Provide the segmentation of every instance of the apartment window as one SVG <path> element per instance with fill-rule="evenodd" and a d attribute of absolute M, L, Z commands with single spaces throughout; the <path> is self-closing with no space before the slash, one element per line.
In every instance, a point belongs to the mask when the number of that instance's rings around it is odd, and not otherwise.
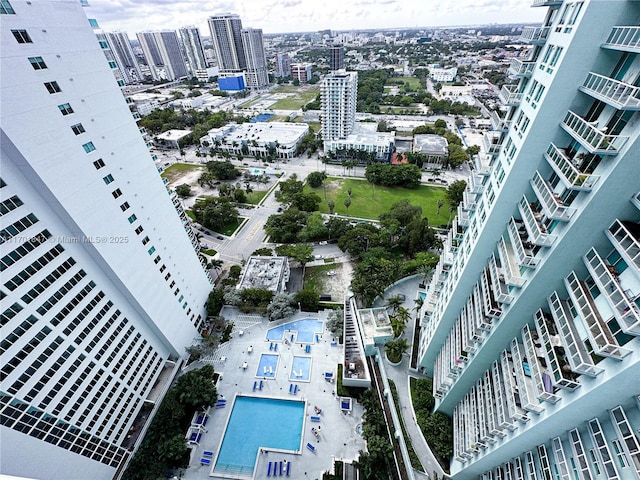
<path fill-rule="evenodd" d="M 128 220 L 130 224 L 134 223 L 137 219 L 137 216 L 134 214 L 132 214 L 129 218 L 128 216 Z"/>
<path fill-rule="evenodd" d="M 154 246 L 153 246 L 148 250 L 148 254 L 151 255 L 156 251 L 154 250 L 156 250 Z"/>
<path fill-rule="evenodd" d="M 11 30 L 11 31 L 18 43 L 24 44 L 25 43 L 32 43 L 32 41 L 29 35 L 26 30 Z"/>
<path fill-rule="evenodd" d="M 172 281 L 169 286 L 170 286 L 171 290 L 175 285 L 175 281 Z"/>
<path fill-rule="evenodd" d="M 166 282 L 167 281 L 169 280 L 170 277 L 171 279 L 171 274 L 169 273 L 167 273 L 164 278 Z"/>
<path fill-rule="evenodd" d="M 118 188 L 112 192 L 112 196 L 116 199 L 122 195 L 122 193 L 120 189 Z"/>
<path fill-rule="evenodd" d="M 34 70 L 40 70 L 47 69 L 47 67 L 42 57 L 29 57 L 28 59 L 31 64 Z"/>
<path fill-rule="evenodd" d="M 88 142 L 88 143 L 82 145 L 84 150 L 85 150 L 85 153 L 90 153 L 96 150 L 96 149 L 93 143 L 92 142 Z"/>
<path fill-rule="evenodd" d="M 105 41 L 99 41 L 99 44 L 102 49 L 109 49 L 108 43 Z"/>
<path fill-rule="evenodd" d="M 166 268 L 166 265 L 163 264 L 160 268 L 159 270 L 161 274 L 162 273 L 163 273 Z"/>
<path fill-rule="evenodd" d="M 0 14 L 15 14 L 15 12 L 10 4 L 8 0 L 1 0 L 0 3 Z"/>
<path fill-rule="evenodd" d="M 23 203 L 18 196 L 15 195 L 10 198 L 0 203 L 0 216 L 1 216 L 23 205 Z"/>
<path fill-rule="evenodd" d="M 115 69 L 117 68 L 117 66 L 116 62 L 112 61 L 109 61 L 108 63 L 110 67 L 110 68 Z"/>
<path fill-rule="evenodd" d="M 108 176 L 103 177 L 103 180 L 107 185 L 113 182 L 114 181 L 114 177 L 110 174 L 106 175 Z"/>
<path fill-rule="evenodd" d="M 75 135 L 79 135 L 85 133 L 86 131 L 83 126 L 83 125 L 79 123 L 72 126 L 71 127 L 72 130 Z"/>
<path fill-rule="evenodd" d="M 96 19 L 88 19 L 89 23 L 92 28 L 99 28 L 99 27 L 98 23 Z"/>
<path fill-rule="evenodd" d="M 142 226 L 138 226 L 135 230 L 135 233 L 139 235 L 140 234 L 144 231 L 143 227 Z"/>
<path fill-rule="evenodd" d="M 127 203 L 129 202 L 124 202 L 124 203 L 120 205 L 120 207 L 123 212 L 127 210 L 131 206 Z"/>
<path fill-rule="evenodd" d="M 59 86 L 56 81 L 52 81 L 54 82 L 45 82 L 44 84 L 47 90 L 50 94 L 53 94 L 61 92 L 61 90 Z"/>
<path fill-rule="evenodd" d="M 58 107 L 64 117 L 65 116 L 74 113 L 73 109 L 72 108 L 69 103 L 64 103 L 66 104 L 59 105 Z"/>
<path fill-rule="evenodd" d="M 613 439 L 612 441 L 612 445 L 617 458 L 619 464 L 622 468 L 626 468 L 629 464 L 628 465 L 627 459 L 625 453 L 622 448 L 620 441 L 617 439 Z"/>
<path fill-rule="evenodd" d="M 99 169 L 105 167 L 105 162 L 101 159 L 99 159 L 95 161 L 94 160 L 93 164 L 96 169 Z"/>
<path fill-rule="evenodd" d="M 148 236 L 146 236 L 141 240 L 143 245 L 146 245 L 150 240 Z"/>

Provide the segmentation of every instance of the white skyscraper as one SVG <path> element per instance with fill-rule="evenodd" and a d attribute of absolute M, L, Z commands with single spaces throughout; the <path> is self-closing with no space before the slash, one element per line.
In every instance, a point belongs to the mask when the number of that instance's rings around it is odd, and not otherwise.
<path fill-rule="evenodd" d="M 420 367 L 432 377 L 437 410 L 453 417 L 452 479 L 640 479 L 640 145 L 640 3 L 631 1 L 586 1 L 534 0 L 533 6 L 549 7 L 542 26 L 524 28 L 523 37 L 530 45 L 528 55 L 512 60 L 511 71 L 519 83 L 504 87 L 501 96 L 508 109 L 506 115 L 492 114 L 493 131 L 488 133 L 450 231 L 424 301 L 419 352 Z"/>
<path fill-rule="evenodd" d="M 136 34 L 141 46 L 154 80 L 174 80 L 187 77 L 187 71 L 180 44 L 176 32 L 171 30 L 161 30 L 163 31 L 141 32 Z"/>
<path fill-rule="evenodd" d="M 265 88 L 269 83 L 267 63 L 263 42 L 263 34 L 261 29 L 243 29 L 241 32 L 243 49 L 246 62 L 246 72 L 247 86 L 251 89 Z"/>
<path fill-rule="evenodd" d="M 143 76 L 126 32 L 105 32 L 106 39 L 109 45 L 110 49 L 113 53 L 119 69 L 126 84 L 138 83 L 143 80 Z"/>
<path fill-rule="evenodd" d="M 193 26 L 179 28 L 178 33 L 183 49 L 183 55 L 187 63 L 191 76 L 195 76 L 198 70 L 205 70 L 207 67 L 201 40 L 198 28 Z"/>
<path fill-rule="evenodd" d="M 352 131 L 355 123 L 355 119 L 357 95 L 357 72 L 352 72 L 339 71 L 325 75 L 321 85 L 321 111 L 322 133 L 325 146 L 325 152 L 329 150 L 328 143 L 334 140 L 345 139 Z"/>
<path fill-rule="evenodd" d="M 241 20 L 239 16 L 235 14 L 221 14 L 209 17 L 208 21 L 214 49 L 218 62 L 218 67 L 222 73 L 243 71 L 246 67 L 246 60 L 242 43 L 242 35 L 241 37 L 242 25 Z"/>
<path fill-rule="evenodd" d="M 43 479 L 112 479 L 127 462 L 139 432 L 132 429 L 143 406 L 154 407 L 182 363 L 186 348 L 198 334 L 205 312 L 203 307 L 211 286 L 175 208 L 176 197 L 165 188 L 79 0 L 45 0 L 18 2 L 4 0 L 0 6 L 1 71 L 0 86 L 0 213 L 1 326 L 2 330 L 0 405 L 0 474 Z"/>

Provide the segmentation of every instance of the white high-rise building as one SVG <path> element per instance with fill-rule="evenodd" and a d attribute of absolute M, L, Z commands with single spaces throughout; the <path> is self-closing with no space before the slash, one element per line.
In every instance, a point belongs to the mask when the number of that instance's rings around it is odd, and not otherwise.
<path fill-rule="evenodd" d="M 277 53 L 275 57 L 275 65 L 274 76 L 280 78 L 287 77 L 291 75 L 291 59 L 288 53 Z"/>
<path fill-rule="evenodd" d="M 453 456 L 451 470 L 452 479 L 640 479 L 640 79 L 640 2 L 591 0 L 580 1 L 534 0 L 533 6 L 549 7 L 542 25 L 524 29 L 523 38 L 531 45 L 527 55 L 513 60 L 510 71 L 519 83 L 504 87 L 501 96 L 508 109 L 506 115 L 492 114 L 493 131 L 488 133 L 447 239 L 423 303 L 419 354 L 420 367 L 432 377 L 437 410 L 451 416 L 453 423 Z"/>
<path fill-rule="evenodd" d="M 196 71 L 208 69 L 198 28 L 193 26 L 179 28 L 178 32 L 183 49 L 183 55 L 186 61 L 191 76 L 196 76 Z"/>
<path fill-rule="evenodd" d="M 29 2 L 3 1 L 0 7 L 0 104 L 0 216 L 0 314 L 2 330 L 0 405 L 0 470 L 2 474 L 43 479 L 111 479 L 122 470 L 139 438 L 133 426 L 147 422 L 139 414 L 144 406 L 150 409 L 159 402 L 185 356 L 185 349 L 198 334 L 211 285 L 195 253 L 184 223 L 175 212 L 176 197 L 165 188 L 83 9 L 80 0 L 42 0 Z"/>
<path fill-rule="evenodd" d="M 141 32 L 136 34 L 151 72 L 153 80 L 167 80 L 171 81 L 186 77 L 188 74 L 180 43 L 176 32 L 172 30 L 161 30 L 163 31 Z"/>
<path fill-rule="evenodd" d="M 322 81 L 321 86 L 321 112 L 322 134 L 326 151 L 330 150 L 328 146 L 331 141 L 340 139 L 344 139 L 352 132 L 355 123 L 355 119 L 357 96 L 357 72 L 338 71 L 326 75 Z"/>
<path fill-rule="evenodd" d="M 105 32 L 104 34 L 118 66 L 121 72 L 122 77 L 126 84 L 140 83 L 144 79 L 137 60 L 132 48 L 130 41 L 126 32 Z"/>
<path fill-rule="evenodd" d="M 208 21 L 214 49 L 217 59 L 219 68 L 221 73 L 243 71 L 246 67 L 246 61 L 242 41 L 242 25 L 240 17 L 236 14 L 227 13 L 209 17 Z"/>
<path fill-rule="evenodd" d="M 263 34 L 261 29 L 243 29 L 241 32 L 244 54 L 246 61 L 246 77 L 248 89 L 257 89 L 266 87 L 269 83 L 268 70 L 265 52 L 263 42 Z"/>

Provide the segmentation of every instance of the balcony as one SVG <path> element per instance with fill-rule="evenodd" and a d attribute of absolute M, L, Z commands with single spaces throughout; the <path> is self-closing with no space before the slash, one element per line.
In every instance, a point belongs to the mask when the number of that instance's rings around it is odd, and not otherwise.
<path fill-rule="evenodd" d="M 540 45 L 545 43 L 548 37 L 552 27 L 544 26 L 546 27 L 536 27 L 528 26 L 524 27 L 520 38 L 523 41 L 532 44 L 536 44 Z"/>
<path fill-rule="evenodd" d="M 627 296 L 627 291 L 623 290 L 620 285 L 617 272 L 614 267 L 606 264 L 593 248 L 582 257 L 593 279 L 611 307 L 622 331 L 630 335 L 640 335 L 640 309 L 634 300 Z"/>
<path fill-rule="evenodd" d="M 518 389 L 514 381 L 512 355 L 505 350 L 501 354 L 500 358 L 503 376 L 503 380 L 505 389 L 505 395 L 508 414 L 514 419 L 522 423 L 526 423 L 529 419 L 525 410 L 521 406 Z"/>
<path fill-rule="evenodd" d="M 589 73 L 579 90 L 587 94 L 612 106 L 618 110 L 631 110 L 636 111 L 640 110 L 640 87 L 627 84 L 599 74 Z"/>
<path fill-rule="evenodd" d="M 497 132 L 489 131 L 484 134 L 482 141 L 482 145 L 484 152 L 488 155 L 493 157 L 497 156 L 500 152 L 502 148 L 501 138 L 501 134 Z"/>
<path fill-rule="evenodd" d="M 468 336 L 470 340 L 476 344 L 481 344 L 483 337 L 483 330 L 479 327 L 475 321 L 475 317 L 473 301 L 470 297 L 462 310 L 461 314 L 461 318 L 466 321 Z M 472 352 L 476 351 L 475 350 L 475 346 L 467 351 Z"/>
<path fill-rule="evenodd" d="M 492 326 L 491 320 L 486 314 L 484 310 L 484 305 L 480 288 L 477 283 L 473 289 L 472 297 L 473 317 L 476 325 L 480 330 L 485 331 L 489 331 Z"/>
<path fill-rule="evenodd" d="M 511 244 L 505 241 L 503 236 L 498 242 L 498 252 L 502 270 L 506 284 L 517 287 L 522 287 L 526 280 L 522 277 L 520 275 L 519 267 L 516 262 L 514 256 Z"/>
<path fill-rule="evenodd" d="M 505 396 L 505 389 L 503 372 L 501 370 L 500 362 L 494 361 L 491 368 L 491 377 L 493 385 L 494 400 L 496 408 L 497 424 L 498 428 L 502 429 L 506 428 L 512 431 L 516 428 L 513 424 L 512 417 L 508 414 Z"/>
<path fill-rule="evenodd" d="M 571 272 L 564 280 L 566 288 L 575 307 L 578 314 L 583 320 L 587 330 L 591 346 L 596 354 L 621 360 L 624 356 L 628 355 L 630 351 L 619 346 L 608 325 L 602 318 L 594 303 L 593 299 L 586 285 L 576 277 L 575 272 Z"/>
<path fill-rule="evenodd" d="M 547 299 L 549 304 L 556 328 L 571 370 L 577 373 L 593 377 L 598 375 L 603 372 L 602 368 L 596 367 L 576 327 L 569 300 L 561 300 L 556 291 Z"/>
<path fill-rule="evenodd" d="M 443 243 L 443 251 L 441 257 L 442 262 L 447 265 L 452 265 L 454 258 L 454 254 L 457 250 L 457 246 L 458 245 L 454 246 L 451 234 L 450 232 Z"/>
<path fill-rule="evenodd" d="M 508 131 L 512 123 L 512 121 L 504 118 L 500 116 L 500 114 L 496 111 L 492 111 L 490 114 L 490 119 L 493 131 L 505 132 Z"/>
<path fill-rule="evenodd" d="M 511 62 L 509 69 L 509 73 L 518 77 L 522 77 L 527 78 L 531 77 L 535 67 L 535 62 L 528 60 L 523 60 L 519 58 L 513 58 Z"/>
<path fill-rule="evenodd" d="M 617 26 L 612 28 L 608 38 L 602 45 L 603 48 L 611 49 L 634 53 L 640 53 L 640 26 Z"/>
<path fill-rule="evenodd" d="M 547 228 L 539 221 L 543 214 L 540 212 L 534 212 L 529 202 L 525 196 L 523 196 L 518 205 L 519 211 L 521 215 L 524 228 L 528 236 L 528 241 L 536 245 L 543 246 L 549 246 L 553 244 L 557 237 L 555 235 L 547 233 Z M 522 227 L 519 227 L 520 232 Z"/>
<path fill-rule="evenodd" d="M 480 291 L 485 312 L 488 316 L 496 319 L 500 318 L 502 314 L 502 310 L 494 294 L 493 290 L 490 286 L 490 280 L 487 267 L 480 275 Z"/>
<path fill-rule="evenodd" d="M 525 367 L 528 371 L 528 363 L 524 347 L 514 338 L 511 343 L 511 352 L 513 359 L 514 369 L 521 405 L 523 409 L 539 414 L 544 410 L 538 399 L 533 381 L 530 376 L 525 373 Z"/>
<path fill-rule="evenodd" d="M 490 287 L 497 302 L 504 304 L 510 304 L 513 300 L 513 296 L 509 293 L 509 289 L 505 282 L 505 279 L 501 269 L 498 266 L 495 256 L 491 255 L 488 265 Z"/>
<path fill-rule="evenodd" d="M 524 244 L 518 231 L 518 227 L 515 220 L 512 217 L 508 223 L 507 229 L 513 250 L 515 260 L 518 265 L 529 268 L 536 268 L 538 261 L 532 248 Z"/>
<path fill-rule="evenodd" d="M 533 0 L 532 5 L 532 7 L 540 7 L 557 6 L 562 4 L 564 0 Z"/>
<path fill-rule="evenodd" d="M 490 175 L 493 162 L 493 156 L 481 153 L 474 155 L 473 160 L 474 172 L 479 175 L 486 176 Z M 484 144 L 484 138 L 483 141 Z"/>
<path fill-rule="evenodd" d="M 505 106 L 517 106 L 521 103 L 524 93 L 518 92 L 518 85 L 504 85 L 500 91 L 499 98 Z"/>
<path fill-rule="evenodd" d="M 551 143 L 545 154 L 545 158 L 553 169 L 563 182 L 567 188 L 574 190 L 589 191 L 594 187 L 600 178 L 600 175 L 592 175 L 580 170 L 576 165 L 579 165 L 579 158 L 575 162 L 567 157 L 564 151 Z"/>
<path fill-rule="evenodd" d="M 141 115 L 137 112 L 133 112 L 132 114 L 133 118 L 137 121 L 141 119 Z"/>
<path fill-rule="evenodd" d="M 555 328 L 551 317 L 539 308 L 534 315 L 537 330 L 546 361 L 547 370 L 551 377 L 554 385 L 565 390 L 572 391 L 580 387 L 580 383 L 576 381 L 577 375 L 571 371 L 565 355 L 563 346 Z"/>
<path fill-rule="evenodd" d="M 534 191 L 547 217 L 557 220 L 567 222 L 569 221 L 576 211 L 576 209 L 564 206 L 563 201 L 551 188 L 547 182 L 542 177 L 537 170 L 530 182 Z"/>
<path fill-rule="evenodd" d="M 463 192 L 463 198 L 461 203 L 463 210 L 470 211 L 474 211 L 477 207 L 477 195 L 472 193 L 465 189 Z"/>
<path fill-rule="evenodd" d="M 477 194 L 481 194 L 484 188 L 483 183 L 483 177 L 476 175 L 472 173 L 469 178 L 467 183 L 467 187 L 472 193 Z"/>
<path fill-rule="evenodd" d="M 452 239 L 454 244 L 458 244 L 463 241 L 464 237 L 465 229 L 459 224 L 457 216 L 452 220 L 452 226 L 450 231 L 452 232 Z"/>
<path fill-rule="evenodd" d="M 458 224 L 464 227 L 469 227 L 472 215 L 469 211 L 463 210 L 462 205 L 458 206 L 457 214 Z"/>
<path fill-rule="evenodd" d="M 537 331 L 531 331 L 529 325 L 525 325 L 521 330 L 523 343 L 528 361 L 529 370 L 535 386 L 536 395 L 539 400 L 545 401 L 554 404 L 560 400 L 559 396 L 555 394 L 555 390 L 550 376 L 540 362 L 540 358 L 545 359 L 541 349 L 542 345 L 539 341 Z"/>
<path fill-rule="evenodd" d="M 629 137 L 616 135 L 606 135 L 605 132 L 599 129 L 594 124 L 588 122 L 572 111 L 568 112 L 560 126 L 590 152 L 602 155 L 616 155 L 625 144 Z"/>
<path fill-rule="evenodd" d="M 632 196 L 632 197 L 630 201 L 639 211 L 640 209 L 640 192 L 639 192 Z"/>
<path fill-rule="evenodd" d="M 610 227 L 604 232 L 628 265 L 634 266 L 637 271 L 640 271 L 640 225 L 636 223 L 621 221 L 616 219 Z"/>

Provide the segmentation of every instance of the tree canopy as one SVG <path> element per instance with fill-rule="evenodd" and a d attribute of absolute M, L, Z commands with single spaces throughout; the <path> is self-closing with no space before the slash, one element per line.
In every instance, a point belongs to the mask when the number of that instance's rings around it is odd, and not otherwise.
<path fill-rule="evenodd" d="M 207 228 L 217 231 L 221 231 L 225 226 L 237 221 L 239 215 L 238 211 L 227 198 L 217 197 L 207 197 L 206 199 L 197 201 L 194 205 L 192 210 L 198 222 Z"/>

